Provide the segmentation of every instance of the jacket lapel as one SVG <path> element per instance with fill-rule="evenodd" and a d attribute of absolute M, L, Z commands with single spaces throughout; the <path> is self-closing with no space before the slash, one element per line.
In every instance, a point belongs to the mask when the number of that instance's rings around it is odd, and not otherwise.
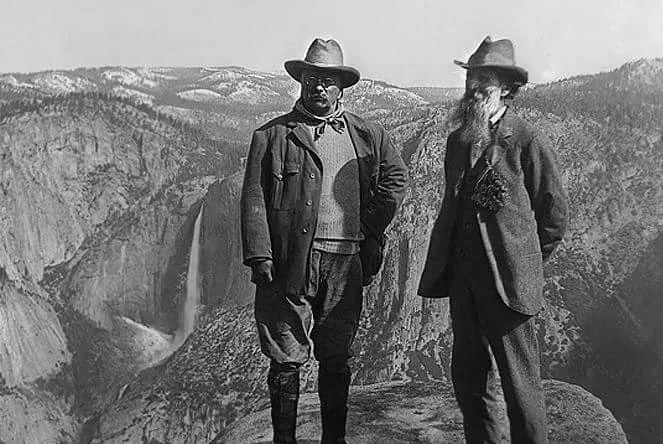
<path fill-rule="evenodd" d="M 289 114 L 289 118 L 286 125 L 289 131 L 286 137 L 292 138 L 299 142 L 299 145 L 310 151 L 318 162 L 321 162 L 319 154 L 315 143 L 312 138 L 311 132 L 303 122 L 299 113 L 294 111 Z"/>
<path fill-rule="evenodd" d="M 344 114 L 347 130 L 355 151 L 358 162 L 360 187 L 360 191 L 361 207 L 364 208 L 371 198 L 371 194 L 375 189 L 379 180 L 379 164 L 380 160 L 377 154 L 381 151 L 377 146 L 364 122 L 351 113 L 345 112 Z"/>
<path fill-rule="evenodd" d="M 499 163 L 510 146 L 511 142 L 510 139 L 513 133 L 514 121 L 514 115 L 508 107 L 505 113 L 499 123 L 495 139 L 495 143 L 490 147 L 491 151 L 487 153 L 487 159 L 493 166 Z"/>
<path fill-rule="evenodd" d="M 456 197 L 459 193 L 465 176 L 469 165 L 469 145 L 459 145 L 457 149 L 452 150 L 452 155 L 449 160 L 450 162 L 449 170 L 450 174 L 446 179 L 449 183 L 453 197 Z"/>
<path fill-rule="evenodd" d="M 344 115 L 349 135 L 356 151 L 357 158 L 360 159 L 373 155 L 373 150 L 371 149 L 372 143 L 369 131 L 362 122 L 351 113 L 345 111 Z"/>

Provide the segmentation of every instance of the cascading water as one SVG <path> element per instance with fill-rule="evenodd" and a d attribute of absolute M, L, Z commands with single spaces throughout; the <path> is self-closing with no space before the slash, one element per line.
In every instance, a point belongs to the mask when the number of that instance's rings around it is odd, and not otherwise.
<path fill-rule="evenodd" d="M 200 235 L 201 223 L 203 212 L 202 204 L 194 224 L 186 281 L 186 294 L 183 308 L 180 315 L 179 327 L 168 341 L 165 334 L 149 328 L 150 327 L 141 326 L 142 337 L 146 335 L 143 331 L 150 331 L 150 338 L 154 337 L 155 334 L 162 335 L 163 339 L 157 336 L 157 339 L 151 339 L 149 345 L 145 347 L 147 360 L 147 364 L 140 367 L 144 368 L 156 364 L 172 354 L 177 349 L 182 345 L 190 333 L 194 330 L 198 306 L 200 302 L 199 266 L 200 254 Z M 125 321 L 130 324 L 136 324 L 128 319 Z M 134 328 L 137 332 L 140 329 Z"/>
<path fill-rule="evenodd" d="M 203 206 L 202 204 L 197 217 L 194 226 L 187 273 L 186 286 L 186 294 L 185 301 L 180 320 L 180 325 L 175 335 L 175 340 L 176 346 L 180 346 L 193 330 L 195 326 L 197 308 L 200 302 L 199 268 L 200 250 L 200 229 L 203 212 Z"/>

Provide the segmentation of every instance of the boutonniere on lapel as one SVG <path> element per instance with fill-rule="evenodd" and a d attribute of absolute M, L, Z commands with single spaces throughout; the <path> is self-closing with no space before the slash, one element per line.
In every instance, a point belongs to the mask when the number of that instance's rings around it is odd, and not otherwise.
<path fill-rule="evenodd" d="M 478 161 L 482 163 L 483 168 L 481 173 L 474 186 L 471 199 L 476 208 L 495 214 L 504 206 L 509 194 L 509 185 L 507 181 L 494 167 L 499 158 L 498 151 L 501 147 L 497 145 L 490 145 Z"/>

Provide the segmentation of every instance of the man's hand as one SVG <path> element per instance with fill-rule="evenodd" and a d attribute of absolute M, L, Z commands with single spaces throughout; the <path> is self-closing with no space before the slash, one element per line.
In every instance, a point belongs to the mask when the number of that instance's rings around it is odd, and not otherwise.
<path fill-rule="evenodd" d="M 268 259 L 258 260 L 251 264 L 252 272 L 251 281 L 257 285 L 265 285 L 271 283 L 274 279 L 274 265 L 272 260 Z"/>
<path fill-rule="evenodd" d="M 363 285 L 365 286 L 371 283 L 373 277 L 379 270 L 382 264 L 383 259 L 382 254 L 382 246 L 379 239 L 371 234 L 367 234 L 360 245 L 360 259 L 362 264 L 363 280 Z"/>

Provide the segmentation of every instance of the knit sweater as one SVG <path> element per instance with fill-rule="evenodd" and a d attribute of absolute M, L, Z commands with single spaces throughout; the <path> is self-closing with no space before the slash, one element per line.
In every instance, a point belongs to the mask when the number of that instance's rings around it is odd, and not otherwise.
<path fill-rule="evenodd" d="M 323 167 L 320 203 L 314 244 L 314 248 L 327 252 L 348 254 L 355 253 L 359 250 L 359 243 L 362 239 L 360 216 L 360 191 L 358 163 L 355 150 L 347 130 L 340 133 L 332 128 L 327 128 L 324 132 L 315 142 Z"/>

